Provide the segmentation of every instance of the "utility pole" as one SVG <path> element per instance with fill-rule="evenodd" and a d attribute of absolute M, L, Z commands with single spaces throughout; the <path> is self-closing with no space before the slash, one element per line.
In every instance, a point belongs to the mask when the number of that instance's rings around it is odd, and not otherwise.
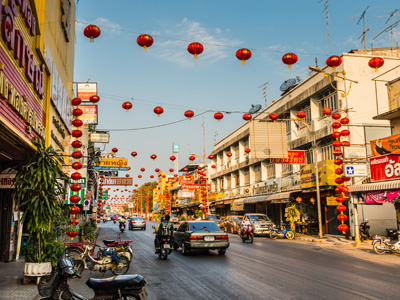
<path fill-rule="evenodd" d="M 202 122 L 203 130 L 203 168 L 205 168 L 206 166 L 206 127 L 204 119 L 204 116 L 203 118 L 203 124 Z M 205 187 L 206 191 L 207 207 L 207 211 L 209 215 L 210 213 L 209 208 L 209 203 L 208 184 L 208 180 L 209 171 L 207 166 L 206 170 L 206 176 Z"/>

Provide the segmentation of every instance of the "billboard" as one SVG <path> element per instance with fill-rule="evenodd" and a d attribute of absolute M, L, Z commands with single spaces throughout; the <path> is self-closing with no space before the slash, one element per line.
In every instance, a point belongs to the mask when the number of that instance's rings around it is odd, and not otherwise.
<path fill-rule="evenodd" d="M 400 190 L 385 190 L 387 191 L 371 192 L 366 192 L 365 195 L 365 203 L 368 204 L 392 203 L 392 201 L 398 201 L 400 198 Z"/>
<path fill-rule="evenodd" d="M 91 143 L 109 143 L 110 135 L 109 133 L 105 132 L 93 132 L 89 134 L 89 139 Z"/>
<path fill-rule="evenodd" d="M 271 158 L 271 163 L 281 163 L 300 164 L 305 164 L 305 152 L 306 151 L 290 150 L 288 152 L 288 157 L 286 158 Z"/>
<path fill-rule="evenodd" d="M 370 141 L 371 151 L 372 156 L 378 156 L 390 154 L 400 154 L 400 134 L 392 136 L 376 140 Z"/>
<path fill-rule="evenodd" d="M 173 153 L 179 153 L 180 151 L 180 145 L 178 144 L 174 144 L 173 143 L 172 148 Z"/>
<path fill-rule="evenodd" d="M 83 114 L 78 118 L 83 121 L 84 124 L 95 125 L 99 124 L 98 123 L 98 106 L 96 105 L 81 105 L 77 107 L 83 110 Z"/>
<path fill-rule="evenodd" d="M 133 184 L 133 178 L 127 177 L 105 177 L 103 180 L 103 185 L 106 186 L 123 186 L 121 185 L 128 186 L 132 186 Z"/>
<path fill-rule="evenodd" d="M 195 194 L 194 196 L 194 191 L 179 190 L 178 193 L 178 198 L 194 198 Z"/>
<path fill-rule="evenodd" d="M 194 176 L 180 176 L 178 177 L 179 183 L 184 184 L 191 184 L 195 182 Z"/>
<path fill-rule="evenodd" d="M 335 180 L 337 176 L 335 173 L 335 169 L 334 160 L 326 160 L 318 162 L 319 184 L 321 186 L 332 185 L 336 185 Z M 300 173 L 301 188 L 303 189 L 316 187 L 316 172 L 315 163 L 305 165 L 301 170 Z"/>
<path fill-rule="evenodd" d="M 105 158 L 101 159 L 100 163 L 95 165 L 94 169 L 96 170 L 105 171 L 128 171 L 128 159 L 122 158 Z"/>
<path fill-rule="evenodd" d="M 370 158 L 369 161 L 370 163 L 371 181 L 380 181 L 385 180 L 400 179 L 400 155 L 396 155 L 390 154 L 391 155 L 386 155 L 375 157 Z"/>
<path fill-rule="evenodd" d="M 77 97 L 81 99 L 83 103 L 84 102 L 90 102 L 89 98 L 94 95 L 97 95 L 97 83 L 90 83 L 86 82 L 88 83 L 76 83 Z"/>
<path fill-rule="evenodd" d="M 193 190 L 199 189 L 202 190 L 206 190 L 206 185 L 196 184 L 182 184 L 181 187 L 182 189 Z M 207 186 L 207 189 L 211 189 L 211 185 L 209 183 Z"/>

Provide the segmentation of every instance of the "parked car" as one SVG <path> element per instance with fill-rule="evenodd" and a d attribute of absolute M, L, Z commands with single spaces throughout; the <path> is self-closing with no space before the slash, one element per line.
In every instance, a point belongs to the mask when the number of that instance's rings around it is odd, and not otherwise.
<path fill-rule="evenodd" d="M 224 230 L 224 220 L 222 220 L 220 216 L 215 214 L 209 214 L 205 216 L 204 215 L 204 220 L 212 221 L 216 223 L 218 227 L 222 230 Z"/>
<path fill-rule="evenodd" d="M 240 227 L 240 223 L 242 222 L 243 218 L 243 216 L 231 215 L 232 216 L 228 216 L 226 221 L 224 223 L 224 228 L 225 232 L 236 233 L 238 232 L 238 228 Z"/>
<path fill-rule="evenodd" d="M 217 250 L 219 255 L 225 255 L 226 250 L 229 246 L 229 238 L 227 233 L 221 231 L 215 222 L 211 221 L 184 221 L 174 233 L 174 244 L 173 246 L 175 250 L 182 247 L 182 254 L 186 255 L 192 250 Z"/>
<path fill-rule="evenodd" d="M 146 230 L 146 222 L 144 218 L 142 217 L 132 217 L 130 221 L 129 222 L 129 230 L 132 230 L 136 228 L 141 228 L 142 230 Z"/>
<path fill-rule="evenodd" d="M 179 217 L 175 215 L 170 215 L 170 222 L 174 224 L 179 224 Z"/>
<path fill-rule="evenodd" d="M 246 213 L 243 218 L 249 217 L 248 218 L 253 228 L 253 232 L 255 236 L 259 235 L 260 236 L 267 236 L 271 233 L 270 227 L 276 227 L 276 225 L 270 220 L 268 216 L 264 214 L 252 213 Z"/>

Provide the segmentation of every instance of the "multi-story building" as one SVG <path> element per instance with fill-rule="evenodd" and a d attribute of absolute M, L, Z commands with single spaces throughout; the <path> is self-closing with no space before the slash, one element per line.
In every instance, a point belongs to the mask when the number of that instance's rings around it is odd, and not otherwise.
<path fill-rule="evenodd" d="M 315 165 L 312 163 L 318 162 L 320 181 L 321 210 L 324 233 L 339 233 L 337 229 L 336 208 L 337 203 L 330 201 L 335 194 L 333 154 L 331 118 L 324 115 L 323 108 L 329 108 L 334 112 L 338 112 L 350 119 L 350 139 L 351 147 L 364 149 L 370 157 L 369 141 L 390 135 L 392 125 L 386 120 L 374 120 L 378 106 L 386 105 L 388 100 L 386 82 L 372 80 L 378 76 L 397 66 L 400 61 L 400 48 L 394 49 L 372 49 L 355 50 L 341 54 L 342 64 L 333 71 L 330 67 L 324 66 L 321 72 L 315 72 L 301 83 L 292 82 L 278 99 L 253 117 L 252 121 L 244 124 L 215 144 L 212 154 L 214 158 L 210 164 L 216 166 L 211 171 L 212 192 L 225 195 L 217 203 L 221 207 L 216 211 L 224 215 L 233 210 L 239 213 L 250 212 L 266 213 L 278 225 L 284 221 L 285 208 L 293 203 L 299 206 L 302 218 L 316 221 L 318 217 L 316 201 Z M 275 163 L 277 146 L 284 150 L 282 143 L 286 144 L 288 150 L 304 150 L 304 162 L 294 161 L 290 163 Z M 376 73 L 367 63 L 374 55 L 384 58 L 385 63 Z M 274 121 L 268 119 L 270 113 L 277 114 L 281 123 L 280 133 L 270 126 Z M 309 126 L 296 119 L 296 115 L 300 110 L 306 113 L 305 120 Z M 398 78 L 400 70 L 386 74 L 388 81 Z M 356 184 L 366 178 L 352 178 L 352 183 Z M 314 139 L 316 143 L 316 159 L 313 155 Z M 343 76 L 359 83 L 343 79 Z M 267 144 L 260 148 L 261 143 Z M 331 77 L 324 73 L 335 75 Z"/>

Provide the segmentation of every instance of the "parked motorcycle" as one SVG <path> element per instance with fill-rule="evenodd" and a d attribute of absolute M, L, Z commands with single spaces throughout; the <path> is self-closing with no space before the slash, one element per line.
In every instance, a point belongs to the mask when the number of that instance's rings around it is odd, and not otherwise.
<path fill-rule="evenodd" d="M 242 229 L 240 231 L 240 237 L 242 240 L 242 242 L 250 241 L 248 242 L 253 243 L 254 237 L 253 229 L 252 226 L 248 225 L 249 226 L 242 227 Z"/>
<path fill-rule="evenodd" d="M 84 269 L 89 269 L 92 271 L 98 271 L 103 272 L 110 271 L 116 275 L 122 275 L 126 273 L 129 269 L 130 265 L 128 258 L 124 256 L 119 256 L 115 251 L 103 252 L 100 258 L 98 259 L 93 258 L 90 254 L 94 246 L 89 244 L 85 246 L 84 252 L 81 254 L 73 257 L 74 267 L 78 274 L 82 273 Z"/>
<path fill-rule="evenodd" d="M 98 279 L 90 278 L 86 283 L 89 288 L 93 289 L 94 293 L 94 297 L 90 300 L 98 300 L 107 299 L 111 300 L 134 299 L 145 300 L 147 297 L 147 293 L 145 287 L 146 282 L 141 275 L 135 274 L 137 275 L 130 275 L 118 276 L 102 279 Z M 46 298 L 41 299 L 75 299 L 88 300 L 88 299 L 72 290 L 67 283 L 68 279 L 75 276 L 81 279 L 81 277 L 74 268 L 74 264 L 67 254 L 63 254 L 59 259 L 56 272 L 49 276 L 41 277 L 38 286 L 39 295 Z"/>
<path fill-rule="evenodd" d="M 372 235 L 371 235 L 369 231 L 370 227 L 370 225 L 368 225 L 368 219 L 364 219 L 366 220 L 359 225 L 360 237 L 361 241 L 368 240 L 372 240 L 374 239 Z"/>
<path fill-rule="evenodd" d="M 400 241 L 399 237 L 400 235 L 400 231 L 397 231 L 393 233 L 393 235 L 388 238 L 380 236 L 376 236 L 372 242 L 374 252 L 378 254 L 384 254 L 388 252 L 400 253 Z"/>
<path fill-rule="evenodd" d="M 294 239 L 294 235 L 293 231 L 289 230 L 288 225 L 285 225 L 285 227 L 283 231 L 280 231 L 279 229 L 272 227 L 270 227 L 271 233 L 270 232 L 270 237 L 273 239 L 281 238 Z"/>
<path fill-rule="evenodd" d="M 129 262 L 131 262 L 133 257 L 133 252 L 134 252 L 130 244 L 134 241 L 132 240 L 121 240 L 120 235 L 119 233 L 117 236 L 117 240 L 103 240 L 104 245 L 108 247 L 112 247 L 117 253 L 120 256 L 124 256 L 128 258 Z M 110 248 L 106 249 L 106 250 L 110 251 Z"/>

